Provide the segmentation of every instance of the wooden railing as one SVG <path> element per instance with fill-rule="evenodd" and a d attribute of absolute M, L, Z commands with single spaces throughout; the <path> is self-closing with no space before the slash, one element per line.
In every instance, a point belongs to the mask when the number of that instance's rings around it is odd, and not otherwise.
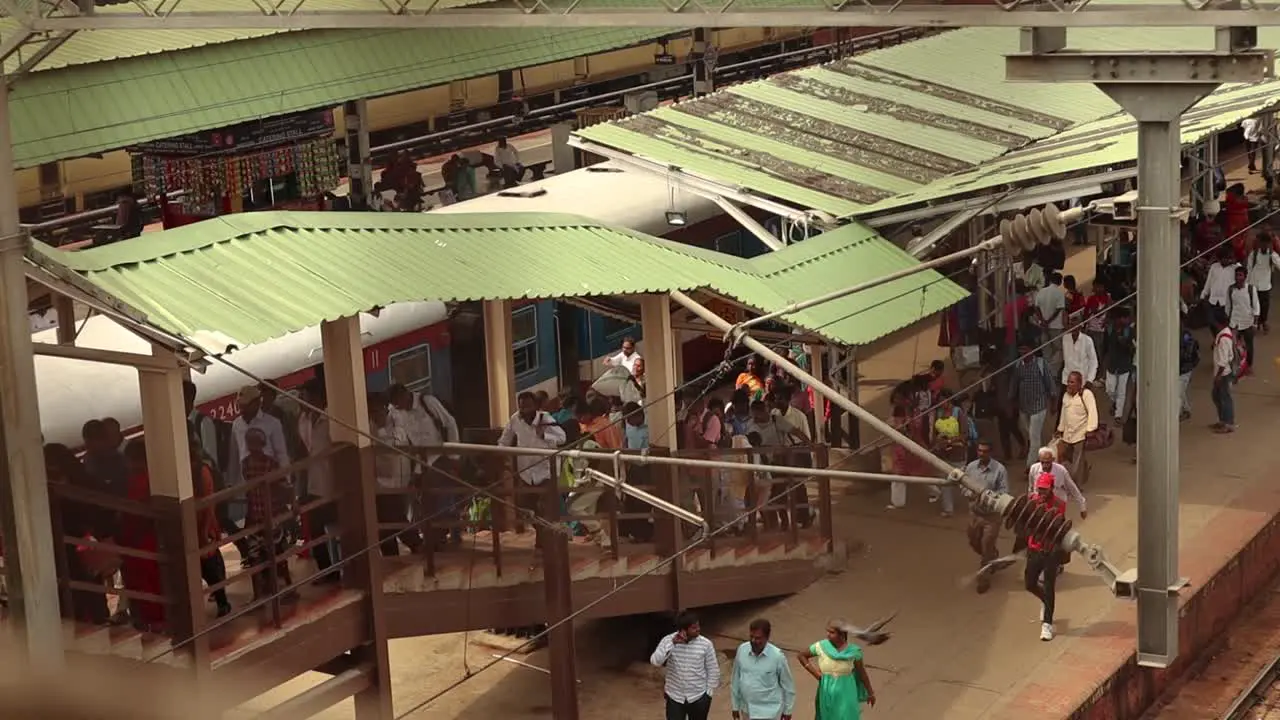
<path fill-rule="evenodd" d="M 426 540 L 417 546 L 428 575 L 436 574 L 438 546 L 433 540 L 456 529 L 488 534 L 487 543 L 499 578 L 503 571 L 503 533 L 523 531 L 527 524 L 523 516 L 508 524 L 506 508 L 513 505 L 536 513 L 542 524 L 599 527 L 588 531 L 614 560 L 631 545 L 664 556 L 676 553 L 696 539 L 696 528 L 631 497 L 621 497 L 611 488 L 600 486 L 562 487 L 559 481 L 565 456 L 547 459 L 549 480 L 533 487 L 518 480 L 517 463 L 525 457 L 476 451 L 461 456 L 461 467 L 452 467 L 468 487 L 436 475 L 428 487 L 378 488 L 379 496 L 399 495 L 422 510 L 413 522 L 379 522 L 380 532 L 408 531 L 412 524 Z M 788 547 L 795 547 L 816 518 L 816 530 L 829 544 L 832 539 L 830 479 L 788 475 L 775 477 L 767 488 L 755 481 L 750 457 L 761 454 L 755 449 L 718 449 L 669 452 L 666 448 L 652 448 L 648 455 L 706 460 L 735 461 L 749 480 L 741 507 L 716 470 L 657 464 L 624 463 L 625 482 L 661 499 L 701 514 L 714 531 L 702 541 L 715 556 L 718 547 L 740 534 L 752 543 L 781 538 Z M 828 467 L 828 447 L 820 445 L 771 448 L 763 462 L 796 467 Z M 488 513 L 463 518 L 464 507 L 457 500 L 474 496 L 479 488 L 501 499 L 488 502 Z M 599 494 L 594 512 L 584 512 L 572 502 L 586 494 Z M 396 450 L 420 458 L 440 455 L 440 449 L 407 447 Z M 616 472 L 612 462 L 594 459 L 589 466 L 611 476 Z M 723 531 L 723 524 L 734 524 L 738 531 Z M 622 450 L 623 455 L 640 456 L 640 451 Z M 782 491 L 804 480 L 789 492 Z"/>
<path fill-rule="evenodd" d="M 559 485 L 562 457 L 545 458 L 550 480 L 534 487 L 519 481 L 515 457 L 477 448 L 437 461 L 450 474 L 426 473 L 405 488 L 376 487 L 378 453 L 406 453 L 417 463 L 442 453 L 440 448 L 335 447 L 260 477 L 187 501 L 155 496 L 144 503 L 61 483 L 49 484 L 54 530 L 61 551 L 55 553 L 64 616 L 75 617 L 77 597 L 110 595 L 164 606 L 165 626 L 146 628 L 182 642 L 197 657 L 207 661 L 210 645 L 207 629 L 265 609 L 258 619 L 280 628 L 291 595 L 316 577 L 310 571 L 287 579 L 278 572 L 281 564 L 332 540 L 322 523 L 310 523 L 310 535 L 283 549 L 272 541 L 275 531 L 286 523 L 304 524 L 304 518 L 331 506 L 341 519 L 343 556 L 359 554 L 379 534 L 399 533 L 416 550 L 428 575 L 435 574 L 442 550 L 434 540 L 456 531 L 472 538 L 462 550 L 479 550 L 480 535 L 499 575 L 504 571 L 504 546 L 536 516 L 535 527 L 570 527 L 590 536 L 613 558 L 635 551 L 670 557 L 697 539 L 714 554 L 729 543 L 779 540 L 794 547 L 807 532 L 832 540 L 830 479 L 804 479 L 802 491 L 781 492 L 803 479 L 802 475 L 775 476 L 768 487 L 754 481 L 748 457 L 755 449 L 720 449 L 672 452 L 659 447 L 648 451 L 649 456 L 739 461 L 749 480 L 744 509 L 712 468 L 624 463 L 626 483 L 701 515 L 717 532 L 699 539 L 697 528 L 634 498 L 621 497 L 610 487 L 580 486 L 569 490 Z M 82 552 L 154 562 L 162 582 L 162 592 L 132 587 L 127 576 L 123 584 L 72 577 L 67 558 Z M 111 537 L 83 537 L 64 533 L 62 519 L 72 502 L 153 529 L 154 547 L 139 547 Z M 202 540 L 198 533 L 200 515 L 245 498 L 258 491 L 265 510 L 231 535 Z M 261 537 L 262 556 L 240 568 L 228 568 L 226 579 L 207 585 L 201 581 L 200 561 L 230 544 Z M 323 465 L 332 476 L 333 496 L 298 498 L 281 507 L 270 487 L 291 478 L 296 481 Z M 777 465 L 827 467 L 826 446 L 771 448 L 763 461 Z M 213 620 L 209 608 L 211 595 L 255 580 L 264 587 L 252 603 L 237 603 L 229 616 Z M 363 520 L 376 515 L 363 498 L 401 496 L 400 508 L 414 507 L 414 516 L 381 517 L 373 530 Z M 463 513 L 472 501 L 489 493 L 527 510 L 512 520 L 496 499 L 487 503 L 489 512 Z M 616 472 L 612 460 L 592 460 L 591 467 L 612 477 Z M 591 493 L 599 494 L 594 503 L 572 503 Z M 377 489 L 367 494 L 362 481 Z"/>

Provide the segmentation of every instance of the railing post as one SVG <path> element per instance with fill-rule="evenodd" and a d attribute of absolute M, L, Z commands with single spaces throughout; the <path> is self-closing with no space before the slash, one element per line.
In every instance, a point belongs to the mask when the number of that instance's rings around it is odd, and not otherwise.
<path fill-rule="evenodd" d="M 153 495 L 150 503 L 158 510 L 157 529 L 160 542 L 160 550 L 164 557 L 161 570 L 166 596 L 170 601 L 166 609 L 166 618 L 172 643 L 176 645 L 186 643 L 183 652 L 190 655 L 195 673 L 201 674 L 209 669 L 210 663 L 208 636 L 200 635 L 206 627 L 206 606 L 200 564 L 199 539 L 197 529 L 197 512 L 194 498 L 179 499 L 165 496 Z"/>
<path fill-rule="evenodd" d="M 834 529 L 832 514 L 832 502 L 830 478 L 823 476 L 817 478 L 819 492 L 818 496 L 819 528 L 821 537 L 826 541 L 828 552 L 834 547 Z M 814 447 L 814 467 L 824 469 L 829 467 L 829 446 L 825 444 Z"/>
<path fill-rule="evenodd" d="M 559 720 L 577 720 L 579 716 L 578 704 L 574 623 L 566 620 L 573 614 L 572 577 L 567 533 L 561 523 L 561 498 L 556 457 L 547 460 L 551 467 L 551 475 L 543 485 L 539 516 L 544 522 L 537 526 L 536 531 L 543 556 L 544 585 L 546 608 L 546 622 L 551 629 L 549 635 L 550 665 L 549 673 L 552 684 L 552 716 Z"/>

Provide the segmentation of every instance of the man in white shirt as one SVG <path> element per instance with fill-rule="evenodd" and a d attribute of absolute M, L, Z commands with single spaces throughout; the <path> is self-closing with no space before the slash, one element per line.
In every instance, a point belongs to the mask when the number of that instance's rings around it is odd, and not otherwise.
<path fill-rule="evenodd" d="M 504 188 L 514 187 L 522 180 L 525 171 L 525 167 L 521 164 L 517 150 L 509 144 L 506 138 L 500 138 L 497 142 L 493 155 L 495 163 L 498 167 L 502 177 Z"/>
<path fill-rule="evenodd" d="M 636 351 L 634 338 L 628 336 L 623 339 L 620 352 L 606 359 L 604 364 L 608 367 L 624 367 L 634 375 L 635 362 L 641 357 Z"/>
<path fill-rule="evenodd" d="M 1089 386 L 1096 380 L 1099 368 L 1097 352 L 1092 338 L 1081 330 L 1080 315 L 1074 315 L 1071 320 L 1073 324 L 1071 331 L 1062 339 L 1064 365 L 1061 377 L 1063 386 L 1069 385 L 1069 376 L 1073 373 L 1079 373 L 1084 385 Z"/>
<path fill-rule="evenodd" d="M 1062 274 L 1056 271 L 1048 273 L 1048 284 L 1035 295 L 1034 304 L 1037 320 L 1043 331 L 1043 341 L 1049 342 L 1043 353 L 1052 373 L 1060 372 L 1062 367 L 1062 345 L 1053 341 L 1061 333 L 1064 326 L 1064 317 L 1066 310 L 1066 296 L 1062 286 Z"/>
<path fill-rule="evenodd" d="M 1234 283 L 1229 289 L 1227 307 L 1229 325 L 1235 335 L 1241 338 L 1245 343 L 1247 365 L 1251 368 L 1254 360 L 1254 328 L 1260 313 L 1259 299 L 1255 288 L 1247 282 L 1247 270 L 1241 266 L 1236 266 L 1234 274 Z"/>
<path fill-rule="evenodd" d="M 1233 373 L 1235 351 L 1235 338 L 1227 323 L 1226 315 L 1218 311 L 1211 317 L 1211 326 L 1215 333 L 1213 352 L 1214 372 L 1212 391 L 1212 399 L 1218 414 L 1218 422 L 1211 427 L 1216 433 L 1229 433 L 1235 430 L 1234 404 L 1231 392 L 1231 386 L 1235 380 Z"/>
<path fill-rule="evenodd" d="M 696 615 L 684 611 L 676 619 L 677 631 L 662 638 L 650 658 L 651 665 L 665 668 L 664 694 L 666 705 L 665 717 L 669 720 L 704 720 L 708 718 L 713 695 L 720 683 L 720 670 L 715 648 L 711 641 L 700 634 L 700 625 Z"/>
<path fill-rule="evenodd" d="M 1063 460 L 1071 477 L 1076 478 L 1081 484 L 1087 481 L 1089 466 L 1085 458 L 1085 441 L 1088 433 L 1098 430 L 1098 415 L 1096 401 L 1091 390 L 1085 386 L 1080 372 L 1073 371 L 1069 375 L 1057 429 L 1057 437 L 1061 440 Z"/>
<path fill-rule="evenodd" d="M 444 442 L 459 442 L 459 432 L 456 420 L 437 398 L 428 394 L 412 392 L 402 385 L 397 384 L 388 389 L 388 396 L 391 402 L 389 413 L 391 422 L 403 430 L 411 446 L 418 448 L 437 446 Z M 418 450 L 422 457 L 422 463 L 414 467 L 416 485 L 422 493 L 428 489 L 454 490 L 458 487 L 452 479 L 436 470 L 447 471 L 453 458 Z M 455 509 L 457 498 L 448 493 L 426 493 L 421 502 L 416 504 L 412 511 L 416 519 L 420 507 L 424 513 L 437 513 Z M 455 542 L 461 542 L 461 528 L 455 527 L 443 535 Z M 411 549 L 416 544 L 416 532 L 407 532 L 400 536 Z M 460 512 L 449 512 L 448 519 L 460 516 Z M 445 537 L 428 538 L 434 545 Z"/>
<path fill-rule="evenodd" d="M 1264 334 L 1269 332 L 1269 315 L 1270 297 L 1273 284 L 1273 270 L 1280 269 L 1280 254 L 1276 253 L 1274 247 L 1275 241 L 1269 230 L 1263 229 L 1255 239 L 1255 247 L 1246 258 L 1245 265 L 1248 271 L 1247 282 L 1256 289 L 1259 303 L 1258 327 Z"/>
<path fill-rule="evenodd" d="M 239 414 L 232 424 L 232 439 L 235 449 L 234 457 L 239 461 L 234 468 L 228 468 L 229 473 L 234 477 L 236 482 L 241 482 L 240 464 L 249 453 L 244 437 L 250 428 L 262 430 L 266 439 L 265 453 L 277 462 L 282 469 L 291 464 L 282 424 L 277 418 L 262 411 L 261 393 L 257 385 L 247 385 L 238 392 L 237 399 Z"/>
<path fill-rule="evenodd" d="M 1252 174 L 1257 172 L 1256 161 L 1256 151 L 1263 140 L 1263 135 L 1260 121 L 1256 118 L 1247 118 L 1241 121 L 1241 126 L 1246 144 L 1246 150 L 1248 162 L 1248 172 Z"/>
<path fill-rule="evenodd" d="M 1226 309 L 1228 290 L 1234 280 L 1234 269 L 1236 264 L 1230 247 L 1220 250 L 1217 262 L 1209 266 L 1205 284 L 1200 297 L 1207 300 L 1211 306 Z"/>
<path fill-rule="evenodd" d="M 1056 461 L 1056 452 L 1050 447 L 1041 447 L 1039 451 L 1039 462 L 1031 464 L 1028 473 L 1028 493 L 1034 493 L 1036 481 L 1041 473 L 1053 474 L 1054 484 L 1053 490 L 1056 497 L 1063 502 L 1075 502 L 1080 511 L 1081 519 L 1087 518 L 1087 506 L 1085 498 L 1065 466 Z"/>
<path fill-rule="evenodd" d="M 535 396 L 529 392 L 522 392 L 517 397 L 518 410 L 509 420 L 498 441 L 499 446 L 544 449 L 554 449 L 565 443 L 567 437 L 564 431 L 548 413 L 539 410 Z M 551 479 L 551 463 L 546 455 L 517 456 L 516 462 L 517 476 L 524 485 L 530 487 L 540 487 Z M 515 500 L 522 509 L 538 512 L 541 496 L 532 494 L 519 494 Z"/>

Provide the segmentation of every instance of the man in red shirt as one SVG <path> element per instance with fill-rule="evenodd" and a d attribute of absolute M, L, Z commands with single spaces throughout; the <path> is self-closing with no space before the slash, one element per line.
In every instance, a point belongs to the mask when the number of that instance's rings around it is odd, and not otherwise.
<path fill-rule="evenodd" d="M 1112 305 L 1112 300 L 1104 284 L 1099 281 L 1095 280 L 1091 289 L 1091 294 L 1084 299 L 1084 311 L 1086 319 L 1085 333 L 1093 340 L 1097 353 L 1101 359 L 1104 350 L 1103 345 L 1106 330 L 1107 314 Z"/>
<path fill-rule="evenodd" d="M 1024 578 L 1026 590 L 1042 601 L 1040 640 L 1049 642 L 1054 636 L 1053 626 L 1055 605 L 1056 585 L 1061 559 L 1060 551 L 1056 544 L 1034 534 L 1027 537 L 1027 563 Z M 1035 485 L 1035 493 L 1031 498 L 1034 504 L 1058 515 L 1065 515 L 1066 503 L 1054 494 L 1054 474 L 1045 472 L 1038 476 Z"/>

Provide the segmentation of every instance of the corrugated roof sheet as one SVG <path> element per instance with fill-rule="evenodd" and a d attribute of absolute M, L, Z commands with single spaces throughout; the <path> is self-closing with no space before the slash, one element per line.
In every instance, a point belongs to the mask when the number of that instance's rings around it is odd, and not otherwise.
<path fill-rule="evenodd" d="M 86 251 L 66 252 L 38 244 L 33 252 L 81 274 L 92 284 L 142 313 L 154 324 L 210 350 L 254 344 L 340 316 L 403 301 L 552 298 L 711 289 L 764 313 L 917 262 L 865 228 L 852 226 L 811 239 L 766 258 L 748 260 L 604 226 L 574 216 L 533 214 L 471 215 L 271 212 L 227 216 Z M 843 344 L 864 344 L 961 299 L 966 293 L 931 270 L 875 290 L 788 317 L 792 324 Z"/>
<path fill-rule="evenodd" d="M 1016 184 L 1043 182 L 1056 176 L 1101 168 L 1128 165 L 1137 161 L 1137 123 L 1125 112 L 1102 119 L 1081 124 L 1068 131 L 979 165 L 971 170 L 948 177 L 904 195 L 891 198 L 858 212 L 858 217 L 904 208 L 958 195 Z M 1194 145 L 1213 131 L 1231 129 L 1242 120 L 1265 110 L 1280 107 L 1280 80 L 1253 86 L 1229 86 L 1208 97 L 1183 116 L 1181 138 L 1184 146 Z"/>
<path fill-rule="evenodd" d="M 724 89 L 708 97 L 661 108 L 633 118 L 591 126 L 577 133 L 583 138 L 732 187 L 740 187 L 803 208 L 854 217 L 895 204 L 928 188 L 945 187 L 951 175 L 976 176 L 970 169 L 1067 130 L 1118 113 L 1118 105 L 1090 84 L 1006 83 L 1003 56 L 1019 50 L 1019 30 L 1011 28 L 973 28 L 949 32 L 828 64 Z M 1096 50 L 1143 49 L 1159 50 L 1213 47 L 1213 34 L 1208 28 L 1142 29 L 1073 29 L 1071 47 Z M 1280 30 L 1274 30 L 1263 44 L 1280 42 Z"/>
<path fill-rule="evenodd" d="M 37 65 L 36 72 L 73 66 L 175 51 L 283 33 L 283 30 L 223 29 L 203 30 L 105 30 L 77 32 Z M 247 0 L 182 0 L 179 13 L 256 12 L 254 6 Z M 369 11 L 372 5 L 366 0 L 306 0 L 306 12 Z M 97 6 L 95 12 L 100 15 L 138 15 L 138 8 L 130 3 Z M 40 50 L 41 44 L 31 44 L 6 60 L 5 72 L 13 71 L 28 56 Z M 5 17 L 0 19 L 0 37 L 7 37 L 17 31 L 20 25 L 15 19 Z M 482 4 L 491 0 L 442 0 L 437 6 L 443 8 Z"/>
<path fill-rule="evenodd" d="M 664 31 L 641 29 L 488 29 L 454 29 L 292 32 L 155 55 L 35 73 L 15 85 L 10 96 L 10 114 L 16 164 L 21 167 L 115 149 L 133 144 L 307 109 L 332 106 L 351 99 L 374 97 L 630 46 L 661 36 Z"/>

